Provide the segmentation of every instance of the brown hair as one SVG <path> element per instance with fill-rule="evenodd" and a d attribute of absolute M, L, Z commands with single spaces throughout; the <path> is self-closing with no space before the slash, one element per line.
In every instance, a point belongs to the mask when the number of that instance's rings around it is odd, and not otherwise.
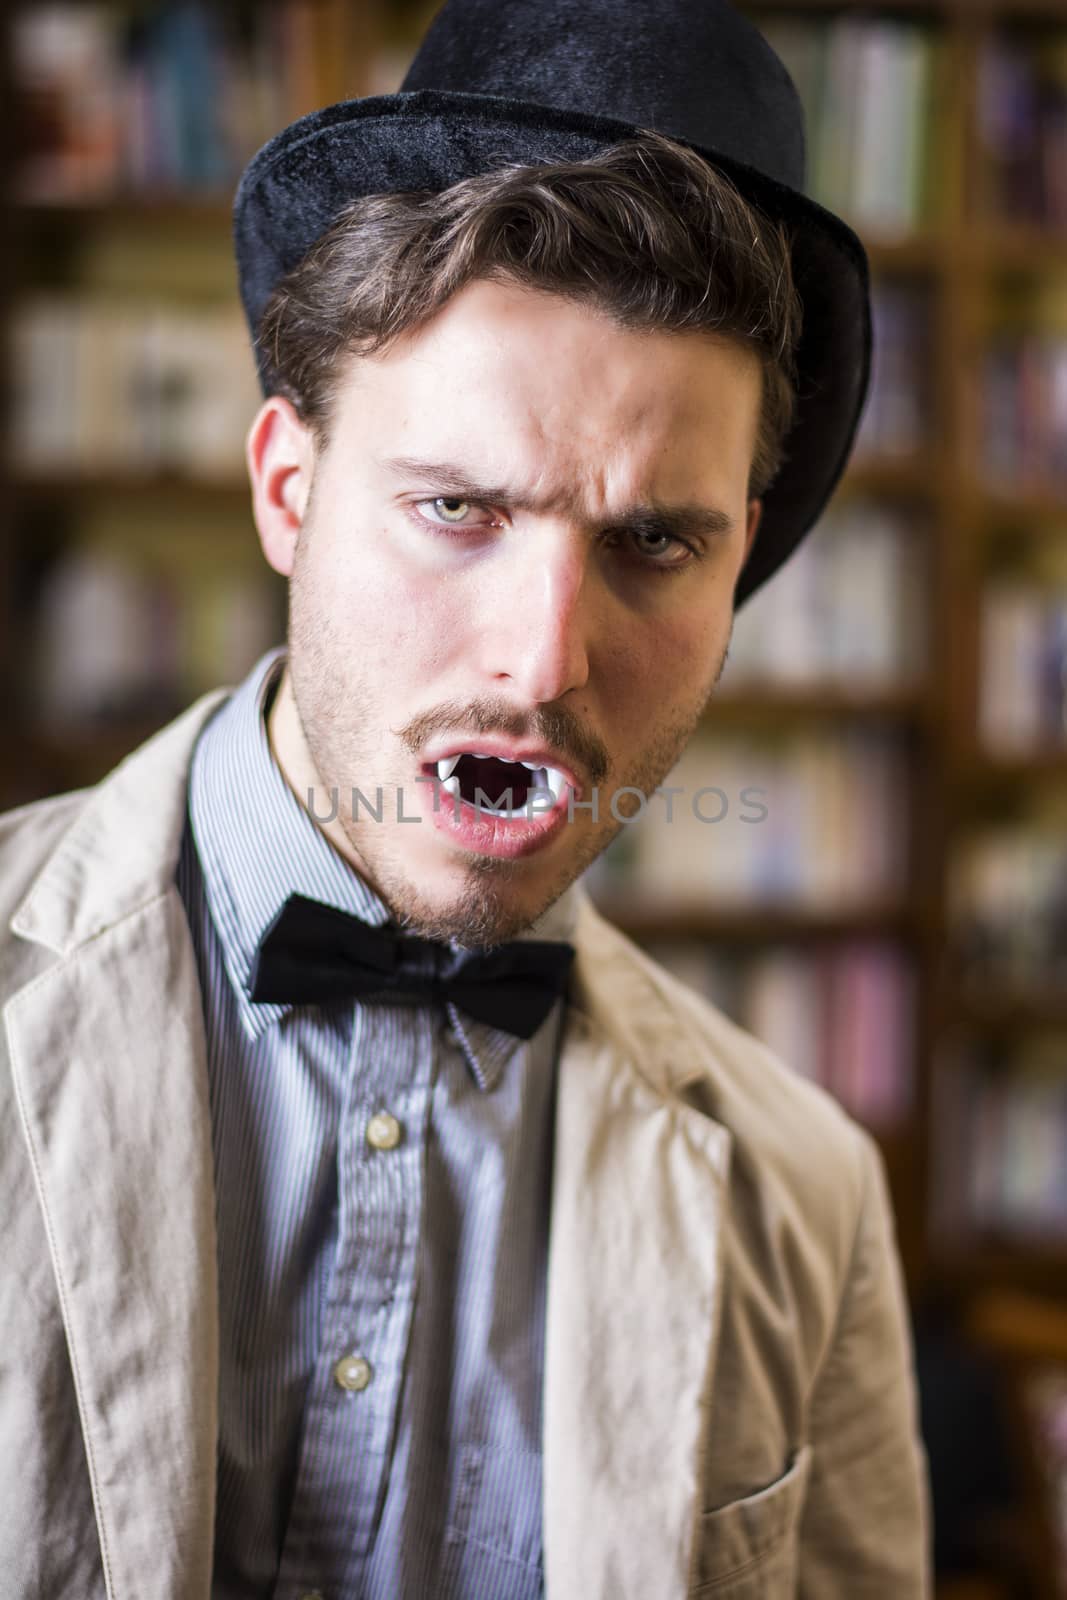
<path fill-rule="evenodd" d="M 401 335 L 429 319 L 463 286 L 480 278 L 510 281 L 594 305 L 628 329 L 717 332 L 748 344 L 759 355 L 763 373 L 762 405 L 749 484 L 749 496 L 761 496 L 783 463 L 782 444 L 794 418 L 795 356 L 802 311 L 792 277 L 788 234 L 744 199 L 728 179 L 689 149 L 657 133 L 645 133 L 581 162 L 506 166 L 461 181 L 444 191 L 370 195 L 353 201 L 274 291 L 261 319 L 257 342 L 269 389 L 288 398 L 322 441 L 328 434 L 334 381 L 341 358 L 382 352 Z"/>

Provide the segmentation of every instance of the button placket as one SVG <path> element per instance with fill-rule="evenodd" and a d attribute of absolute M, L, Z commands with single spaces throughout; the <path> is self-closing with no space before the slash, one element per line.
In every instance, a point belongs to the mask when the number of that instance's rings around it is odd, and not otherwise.
<path fill-rule="evenodd" d="M 424 1008 L 356 1007 L 348 1088 L 338 1144 L 339 1224 L 337 1252 L 322 1310 L 321 1343 L 323 1359 L 308 1391 L 299 1475 L 279 1577 L 297 1594 L 309 1547 L 320 1551 L 325 1570 L 337 1571 L 346 1587 L 359 1587 L 374 1534 L 373 1508 L 381 1502 L 381 1475 L 388 1470 L 388 1440 L 394 1434 L 414 1302 L 415 1271 L 422 1209 L 422 1158 L 437 1055 L 431 1014 Z M 325 1521 L 318 1510 L 330 1488 L 328 1475 L 341 1456 L 353 1463 L 344 1524 Z M 392 1148 L 379 1148 L 369 1136 L 371 1124 L 382 1117 L 393 1119 L 398 1137 Z M 393 1127 L 377 1124 L 389 1144 Z"/>

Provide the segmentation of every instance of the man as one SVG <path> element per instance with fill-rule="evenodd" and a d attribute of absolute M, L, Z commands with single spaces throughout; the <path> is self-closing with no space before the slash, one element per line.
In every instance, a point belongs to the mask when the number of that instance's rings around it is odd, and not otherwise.
<path fill-rule="evenodd" d="M 791 84 L 759 36 L 720 0 L 638 11 L 448 0 L 400 96 L 330 108 L 281 133 L 251 164 L 237 197 L 238 261 L 266 397 L 247 438 L 254 511 L 265 558 L 290 581 L 290 637 L 235 691 L 205 697 L 95 788 L 17 811 L 3 822 L 6 1275 L 2 1532 L 8 1592 L 21 1596 L 625 1597 L 902 1597 L 927 1593 L 926 1495 L 901 1286 L 883 1177 L 873 1145 L 840 1111 L 599 919 L 576 880 L 681 754 L 716 684 L 736 603 L 776 568 L 817 514 L 843 466 L 866 385 L 869 335 L 863 253 L 845 228 L 799 196 L 800 123 Z"/>

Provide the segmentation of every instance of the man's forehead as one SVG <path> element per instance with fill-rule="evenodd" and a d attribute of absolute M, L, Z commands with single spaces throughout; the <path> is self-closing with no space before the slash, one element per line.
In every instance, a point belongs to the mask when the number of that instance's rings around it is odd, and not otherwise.
<path fill-rule="evenodd" d="M 548 378 L 553 365 L 572 364 L 571 382 L 594 389 L 601 371 L 611 369 L 613 382 L 651 399 L 703 369 L 719 377 L 749 379 L 761 370 L 757 353 L 741 339 L 713 330 L 626 326 L 597 303 L 507 281 L 476 280 L 450 296 L 436 312 L 394 337 L 380 353 L 351 357 L 341 372 L 354 383 L 378 376 L 387 388 L 395 375 L 407 385 L 421 377 L 435 383 L 444 363 L 450 380 L 460 385 L 465 370 L 509 368 L 516 362 L 530 379 Z"/>
<path fill-rule="evenodd" d="M 513 473 L 520 461 L 528 472 L 553 457 L 578 463 L 585 457 L 620 470 L 645 456 L 669 469 L 673 460 L 694 453 L 705 454 L 711 440 L 726 440 L 750 411 L 754 422 L 760 395 L 760 371 L 749 373 L 728 362 L 707 370 L 645 359 L 626 368 L 611 364 L 604 351 L 594 349 L 585 363 L 570 363 L 556 350 L 527 351 L 521 366 L 499 351 L 500 360 L 483 364 L 469 348 L 444 362 L 439 348 L 436 359 L 420 359 L 417 353 L 382 366 L 358 357 L 338 383 L 336 395 L 355 437 L 371 441 L 373 449 L 400 459 L 451 461 L 474 453 L 479 470 Z"/>
<path fill-rule="evenodd" d="M 601 318 L 590 323 L 583 308 L 564 305 L 559 315 L 576 319 L 573 345 L 544 338 L 548 322 L 506 316 L 486 326 L 466 314 L 445 337 L 445 318 L 406 337 L 377 358 L 355 357 L 341 380 L 340 448 L 348 459 L 360 458 L 400 491 L 419 487 L 551 513 L 602 516 L 606 511 L 659 500 L 717 505 L 736 495 L 736 479 L 747 478 L 760 394 L 759 361 L 746 350 L 740 363 L 726 341 L 662 333 L 655 347 Z M 500 290 L 496 307 L 525 307 L 524 291 L 478 284 L 471 289 Z M 469 340 L 451 336 L 476 327 L 481 331 Z M 469 309 L 490 302 L 471 297 Z"/>

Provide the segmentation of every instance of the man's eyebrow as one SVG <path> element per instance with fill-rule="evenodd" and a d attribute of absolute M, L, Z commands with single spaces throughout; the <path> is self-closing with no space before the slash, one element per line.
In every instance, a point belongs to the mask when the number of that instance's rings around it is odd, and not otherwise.
<path fill-rule="evenodd" d="M 532 510 L 538 509 L 532 497 L 521 494 L 512 486 L 495 486 L 477 481 L 461 467 L 450 463 L 433 461 L 417 457 L 399 456 L 379 460 L 377 464 L 395 477 L 422 480 L 431 485 L 438 494 L 483 503 L 505 503 L 518 509 Z"/>
<path fill-rule="evenodd" d="M 477 481 L 465 470 L 454 464 L 407 456 L 379 459 L 378 465 L 393 476 L 425 481 L 439 494 L 488 505 L 501 504 L 520 510 L 533 512 L 544 508 L 545 503 L 509 485 L 494 485 Z M 710 536 L 720 536 L 732 532 L 736 526 L 734 518 L 720 508 L 699 504 L 670 504 L 651 502 L 630 507 L 606 519 L 612 529 L 651 536 L 664 535 L 679 537 L 685 534 L 701 533 Z"/>

